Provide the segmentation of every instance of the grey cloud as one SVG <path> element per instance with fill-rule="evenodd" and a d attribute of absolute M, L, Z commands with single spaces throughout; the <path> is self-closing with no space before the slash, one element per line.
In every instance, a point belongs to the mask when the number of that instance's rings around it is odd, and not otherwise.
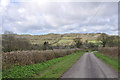
<path fill-rule="evenodd" d="M 29 2 L 24 2 L 26 3 L 21 3 L 17 4 L 15 3 L 9 4 L 9 5 L 5 11 L 5 14 L 3 15 L 4 19 L 4 22 L 3 31 L 8 30 L 10 30 L 17 33 L 25 33 L 38 34 L 43 33 L 41 34 L 48 33 L 61 33 L 78 32 L 80 33 L 85 32 L 105 32 L 111 34 L 116 34 L 117 26 L 118 28 L 117 21 L 118 13 L 117 9 L 118 7 L 117 3 L 113 2 L 94 3 L 90 2 L 86 3 L 80 2 L 54 2 L 42 4 Z"/>

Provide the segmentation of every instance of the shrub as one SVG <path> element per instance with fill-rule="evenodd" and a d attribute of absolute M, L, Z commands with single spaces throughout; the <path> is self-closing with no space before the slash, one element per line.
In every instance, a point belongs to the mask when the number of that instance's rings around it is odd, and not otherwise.
<path fill-rule="evenodd" d="M 102 53 L 111 57 L 118 57 L 118 51 L 120 51 L 120 49 L 117 47 L 106 47 L 102 48 L 98 48 L 98 51 Z"/>
<path fill-rule="evenodd" d="M 70 49 L 72 50 L 68 49 L 70 50 L 47 50 L 41 51 L 37 50 L 27 51 L 15 51 L 3 53 L 5 52 L 1 53 L 3 54 L 2 59 L 3 69 L 7 69 L 14 65 L 21 65 L 19 66 L 25 65 L 38 64 L 36 63 L 42 62 L 53 59 L 54 58 L 63 57 L 63 56 L 71 54 L 75 52 L 77 50 L 75 49 Z"/>

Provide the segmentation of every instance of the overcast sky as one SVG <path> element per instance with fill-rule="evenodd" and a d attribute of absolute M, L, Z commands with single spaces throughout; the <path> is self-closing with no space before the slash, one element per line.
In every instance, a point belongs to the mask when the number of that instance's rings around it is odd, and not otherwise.
<path fill-rule="evenodd" d="M 46 2 L 43 0 L 19 0 L 1 0 L 0 9 L 0 17 L 3 17 L 0 20 L 2 28 L 2 32 L 7 31 L 12 31 L 16 33 L 23 34 L 38 34 L 57 33 L 95 33 L 102 32 L 110 34 L 118 34 L 118 3 L 116 2 L 68 2 L 70 1 L 64 2 Z"/>

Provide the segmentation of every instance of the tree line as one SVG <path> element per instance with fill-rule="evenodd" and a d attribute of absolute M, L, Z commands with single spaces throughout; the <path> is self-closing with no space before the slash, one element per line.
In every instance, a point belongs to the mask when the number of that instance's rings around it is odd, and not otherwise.
<path fill-rule="evenodd" d="M 17 34 L 12 33 L 14 32 L 9 31 L 5 31 L 3 35 L 2 36 L 2 51 L 4 52 L 8 52 L 20 50 L 20 51 L 25 50 L 43 50 L 48 49 L 48 43 L 46 42 L 42 45 L 35 44 L 31 44 L 30 41 L 25 38 L 18 37 L 16 36 Z"/>
<path fill-rule="evenodd" d="M 119 41 L 120 37 L 118 36 L 111 35 L 111 36 L 104 33 L 101 33 L 99 37 L 98 36 L 97 41 L 100 43 L 97 44 L 90 42 L 89 43 L 87 39 L 85 42 L 82 42 L 82 38 L 76 38 L 74 39 L 75 45 L 77 48 L 83 48 L 87 49 L 96 50 L 99 48 L 97 47 L 116 47 L 120 46 L 120 39 Z"/>

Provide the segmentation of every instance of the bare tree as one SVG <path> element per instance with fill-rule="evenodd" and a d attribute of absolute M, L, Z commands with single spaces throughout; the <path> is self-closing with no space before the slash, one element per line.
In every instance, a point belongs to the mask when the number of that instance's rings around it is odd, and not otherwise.
<path fill-rule="evenodd" d="M 27 39 L 23 38 L 18 38 L 14 36 L 18 34 L 14 34 L 13 32 L 7 31 L 2 35 L 2 48 L 3 46 L 2 50 L 5 52 L 7 52 L 19 50 L 26 50 L 30 49 L 31 45 Z"/>

